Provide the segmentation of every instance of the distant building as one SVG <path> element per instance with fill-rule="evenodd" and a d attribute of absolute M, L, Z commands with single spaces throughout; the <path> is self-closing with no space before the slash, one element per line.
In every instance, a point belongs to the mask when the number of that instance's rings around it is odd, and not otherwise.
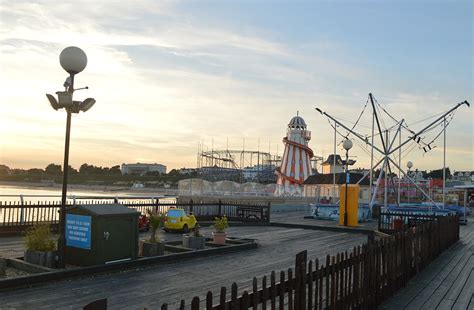
<path fill-rule="evenodd" d="M 470 182 L 474 182 L 474 171 L 457 171 L 453 173 L 452 179 L 453 181 Z"/>
<path fill-rule="evenodd" d="M 138 175 L 142 176 L 149 172 L 158 172 L 161 174 L 166 174 L 166 166 L 161 164 L 153 163 L 155 164 L 136 163 L 134 164 L 122 164 L 121 169 L 122 175 Z"/>
<path fill-rule="evenodd" d="M 194 173 L 197 173 L 197 169 L 195 168 L 180 168 L 178 172 L 179 172 L 180 175 L 190 175 Z"/>
<path fill-rule="evenodd" d="M 322 163 L 322 174 L 343 173 L 346 162 L 345 160 L 342 160 L 341 156 L 336 154 L 334 159 L 334 154 L 330 154 L 332 155 L 329 155 L 326 161 Z M 356 161 L 354 160 L 349 159 L 348 161 L 348 165 L 350 166 L 354 165 Z M 334 164 L 334 160 L 335 158 L 335 162 Z"/>

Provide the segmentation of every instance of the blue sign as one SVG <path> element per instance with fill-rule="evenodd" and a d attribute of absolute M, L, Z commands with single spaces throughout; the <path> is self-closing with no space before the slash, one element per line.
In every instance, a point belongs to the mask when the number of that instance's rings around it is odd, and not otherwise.
<path fill-rule="evenodd" d="M 72 214 L 66 214 L 66 245 L 68 246 L 91 250 L 91 216 L 87 216 Z"/>
<path fill-rule="evenodd" d="M 346 183 L 350 183 L 350 173 L 346 173 Z"/>

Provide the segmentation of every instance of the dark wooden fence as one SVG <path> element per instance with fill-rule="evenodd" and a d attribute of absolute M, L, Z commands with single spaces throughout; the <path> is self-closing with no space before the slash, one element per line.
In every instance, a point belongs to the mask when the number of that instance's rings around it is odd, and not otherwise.
<path fill-rule="evenodd" d="M 424 213 L 418 213 L 411 211 L 384 211 L 380 213 L 378 219 L 378 230 L 382 232 L 391 234 L 399 231 L 403 231 L 417 224 L 429 221 L 433 221 L 438 217 L 433 214 Z"/>
<path fill-rule="evenodd" d="M 161 212 L 165 212 L 171 207 L 176 207 L 183 208 L 186 212 L 194 214 L 199 221 L 203 221 L 214 220 L 215 217 L 226 215 L 229 221 L 254 222 L 261 222 L 268 223 L 270 220 L 270 203 L 266 204 L 247 204 L 225 203 L 220 200 L 213 202 L 204 202 L 194 203 L 192 200 L 187 203 L 161 203 L 158 201 L 121 201 L 120 204 L 135 209 L 144 215 L 148 209 L 153 209 Z M 38 223 L 47 222 L 51 223 L 53 229 L 56 229 L 59 221 L 59 213 L 61 206 L 60 202 L 46 202 L 28 203 L 12 202 L 4 203 L 0 202 L 0 233 L 8 233 L 21 232 L 28 228 Z M 67 207 L 80 204 L 103 204 L 114 203 L 114 199 L 110 200 L 101 200 L 87 201 L 81 200 L 74 202 L 68 202 Z"/>
<path fill-rule="evenodd" d="M 213 310 L 250 309 L 333 309 L 374 309 L 406 284 L 410 278 L 422 270 L 443 251 L 459 240 L 459 231 L 458 216 L 436 217 L 427 222 L 418 222 L 412 227 L 404 231 L 398 232 L 388 237 L 369 242 L 361 246 L 354 247 L 350 252 L 344 252 L 331 256 L 327 256 L 324 262 L 317 259 L 307 261 L 307 251 L 296 254 L 295 267 L 277 273 L 272 271 L 269 277 L 263 276 L 260 286 L 257 278 L 253 278 L 252 287 L 240 293 L 236 283 L 231 284 L 230 293 L 224 286 L 216 296 L 210 291 L 201 299 L 195 296 L 188 304 L 182 299 L 178 308 L 183 309 L 190 306 L 192 310 L 203 309 Z M 107 309 L 107 300 L 103 298 L 88 305 L 83 309 Z M 168 309 L 168 305 L 164 303 L 160 309 Z"/>

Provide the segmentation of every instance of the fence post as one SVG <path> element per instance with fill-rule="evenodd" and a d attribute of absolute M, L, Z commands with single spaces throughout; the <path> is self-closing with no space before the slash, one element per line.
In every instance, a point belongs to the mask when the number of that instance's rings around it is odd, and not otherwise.
<path fill-rule="evenodd" d="M 218 214 L 220 218 L 222 215 L 222 203 L 221 199 L 219 199 L 218 204 Z"/>
<path fill-rule="evenodd" d="M 23 195 L 20 195 L 21 206 L 20 213 L 20 224 L 23 224 L 24 222 L 24 199 Z"/>
<path fill-rule="evenodd" d="M 297 253 L 295 260 L 295 275 L 296 279 L 295 292 L 295 309 L 304 309 L 306 302 L 306 277 L 307 255 L 307 250 Z"/>
<path fill-rule="evenodd" d="M 193 213 L 193 201 L 191 198 L 189 204 L 190 204 L 190 208 L 189 212 L 192 213 Z"/>
<path fill-rule="evenodd" d="M 270 221 L 271 207 L 271 203 L 269 200 L 268 204 L 267 213 L 267 220 L 268 224 Z"/>
<path fill-rule="evenodd" d="M 107 299 L 101 299 L 92 302 L 83 307 L 83 310 L 107 310 Z"/>

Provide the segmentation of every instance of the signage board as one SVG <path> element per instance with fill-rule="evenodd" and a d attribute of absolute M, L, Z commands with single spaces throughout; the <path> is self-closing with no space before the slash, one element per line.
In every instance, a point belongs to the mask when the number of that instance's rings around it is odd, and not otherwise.
<path fill-rule="evenodd" d="M 66 214 L 66 245 L 68 246 L 91 250 L 91 216 L 78 215 L 74 214 Z"/>

